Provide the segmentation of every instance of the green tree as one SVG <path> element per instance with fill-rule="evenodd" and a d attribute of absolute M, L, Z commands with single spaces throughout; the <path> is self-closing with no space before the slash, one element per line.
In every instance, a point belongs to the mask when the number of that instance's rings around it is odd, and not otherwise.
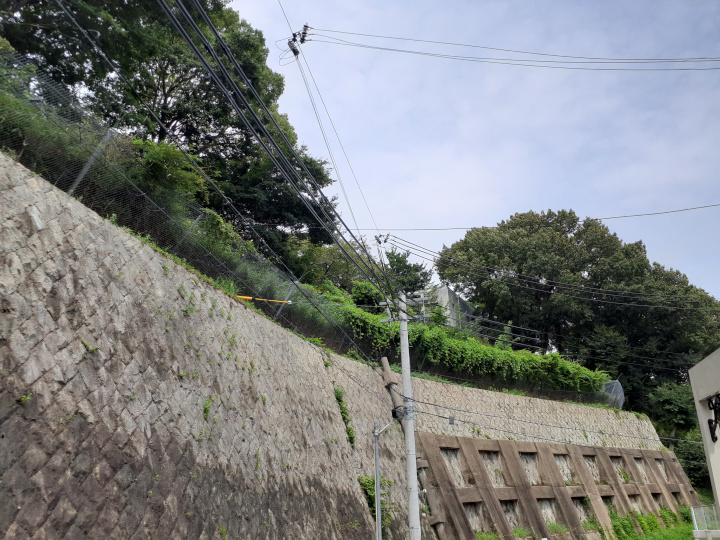
<path fill-rule="evenodd" d="M 692 484 L 696 487 L 701 488 L 710 488 L 710 483 L 709 472 L 708 472 L 700 428 L 696 427 L 685 433 L 680 438 L 687 440 L 677 442 L 674 447 L 674 451 Z M 703 429 L 707 429 L 706 425 Z"/>
<path fill-rule="evenodd" d="M 697 419 L 692 390 L 689 384 L 679 384 L 667 382 L 654 389 L 649 395 L 649 403 L 652 411 L 654 423 L 660 434 L 672 438 L 697 426 Z"/>
<path fill-rule="evenodd" d="M 718 302 L 704 291 L 691 285 L 684 274 L 649 261 L 642 241 L 626 244 L 597 219 L 580 220 L 573 211 L 517 213 L 494 229 L 471 229 L 462 240 L 442 250 L 436 267 L 442 281 L 451 284 L 471 302 L 479 305 L 478 311 L 486 318 L 535 330 L 513 330 L 527 338 L 526 344 L 539 345 L 546 350 L 554 350 L 593 369 L 604 369 L 623 383 L 629 406 L 651 413 L 649 393 L 664 382 L 685 383 L 687 369 L 718 345 L 718 320 L 716 312 L 668 309 L 659 306 L 669 305 L 698 308 L 718 308 Z M 612 294 L 602 293 L 602 288 L 622 292 Z"/>
<path fill-rule="evenodd" d="M 426 289 L 430 282 L 432 275 L 432 271 L 426 268 L 424 264 L 420 263 L 411 263 L 409 260 L 410 252 L 401 252 L 394 249 L 386 253 L 388 264 L 388 272 L 394 282 L 400 289 L 408 294 Z"/>
<path fill-rule="evenodd" d="M 366 281 L 367 277 L 358 267 L 364 268 L 375 263 L 366 253 L 367 246 L 351 243 L 352 251 L 347 247 L 349 258 L 334 244 L 316 244 L 307 236 L 295 235 L 288 238 L 286 248 L 289 268 L 299 277 L 304 276 L 302 282 L 321 287 L 324 282 L 328 281 L 337 287 L 349 293 L 353 291 L 356 282 Z"/>
<path fill-rule="evenodd" d="M 54 101 L 80 99 L 109 122 L 141 139 L 164 142 L 171 134 L 184 149 L 201 158 L 205 169 L 216 181 L 235 207 L 259 225 L 255 229 L 284 259 L 287 255 L 284 244 L 290 234 L 301 231 L 314 243 L 327 243 L 331 240 L 325 229 L 315 229 L 317 219 L 302 201 L 308 201 L 320 217 L 333 208 L 334 201 L 316 202 L 316 188 L 300 184 L 302 193 L 298 195 L 280 175 L 222 94 L 212 83 L 201 65 L 154 0 L 132 0 L 128 3 L 99 0 L 80 0 L 64 3 L 83 27 L 96 37 L 97 43 L 114 63 L 112 68 L 98 55 L 54 2 L 25 2 L 17 0 L 0 14 L 0 33 L 18 52 L 32 55 L 41 69 L 67 88 L 66 96 L 48 95 Z M 298 152 L 321 189 L 333 183 L 325 163 L 310 156 L 306 149 L 297 146 L 297 137 L 287 117 L 278 113 L 277 102 L 284 89 L 284 79 L 267 66 L 268 51 L 262 32 L 252 28 L 221 0 L 199 0 L 294 149 Z M 237 218 L 224 197 L 210 196 L 209 205 L 241 233 L 251 234 L 245 223 Z M 155 112 L 168 132 L 152 119 L 144 106 L 146 102 Z M 215 41 L 196 13 L 195 18 L 211 42 Z M 127 87 L 118 74 L 131 81 L 132 88 Z M 232 73 L 231 63 L 223 57 L 223 61 Z M 259 108 L 249 92 L 247 98 Z M 322 217 L 328 224 L 334 219 Z"/>
<path fill-rule="evenodd" d="M 383 308 L 379 304 L 384 301 L 384 296 L 376 287 L 369 282 L 365 281 L 354 281 L 351 295 L 353 302 L 367 312 L 375 314 L 383 312 Z"/>

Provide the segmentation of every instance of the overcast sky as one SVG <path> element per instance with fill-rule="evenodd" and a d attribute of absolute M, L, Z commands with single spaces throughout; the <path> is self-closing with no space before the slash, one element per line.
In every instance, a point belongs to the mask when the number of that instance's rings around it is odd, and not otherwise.
<path fill-rule="evenodd" d="M 660 72 L 577 71 L 456 61 L 311 42 L 302 47 L 379 228 L 436 251 L 463 237 L 464 231 L 392 231 L 399 228 L 491 226 L 517 212 L 572 209 L 581 216 L 600 217 L 661 211 L 720 203 L 720 70 Z M 720 3 L 715 0 L 639 1 L 431 1 L 367 0 L 354 2 L 282 0 L 294 31 L 306 23 L 315 28 L 473 44 L 498 48 L 587 57 L 642 58 L 720 57 Z M 604 222 L 626 242 L 644 241 L 650 259 L 688 274 L 690 281 L 720 299 L 720 211 L 720 207 L 661 216 L 612 220 Z M 290 31 L 277 1 L 235 1 L 231 4 L 251 25 L 263 31 L 271 52 L 269 66 L 285 76 L 286 90 L 279 104 L 314 157 L 329 158 L 297 64 L 280 62 Z M 311 32 L 374 45 L 459 55 L 509 58 L 510 53 L 348 36 L 315 30 Z M 359 228 L 375 227 L 336 140 L 330 140 Z M 347 204 L 341 194 L 339 208 L 345 220 L 353 227 Z M 700 67 L 720 67 L 720 63 L 704 63 Z"/>

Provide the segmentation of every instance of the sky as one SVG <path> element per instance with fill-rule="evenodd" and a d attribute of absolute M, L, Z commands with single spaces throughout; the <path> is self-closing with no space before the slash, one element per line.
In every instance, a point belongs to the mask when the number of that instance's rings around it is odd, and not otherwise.
<path fill-rule="evenodd" d="M 720 3 L 714 0 L 658 0 L 564 2 L 539 0 L 436 1 L 366 0 L 359 2 L 281 0 L 293 31 L 307 23 L 313 30 L 302 50 L 357 177 L 356 182 L 326 116 L 322 118 L 357 224 L 371 241 L 377 232 L 390 233 L 435 251 L 464 237 L 464 230 L 402 231 L 392 229 L 492 226 L 518 212 L 572 209 L 581 217 L 604 217 L 662 211 L 720 203 L 720 71 L 590 71 L 540 68 L 458 61 L 323 43 L 330 36 L 370 45 L 458 55 L 506 58 L 518 55 L 497 51 L 376 39 L 335 33 L 330 30 L 480 45 L 486 47 L 586 57 L 635 58 L 720 57 Z M 686 273 L 691 282 L 720 299 L 720 207 L 658 216 L 608 220 L 604 223 L 625 242 L 644 241 L 650 260 Z M 297 63 L 282 57 L 290 31 L 277 0 L 259 1 L 235 0 L 229 5 L 254 27 L 263 31 L 270 51 L 269 66 L 284 76 L 286 87 L 279 104 L 313 157 L 330 159 Z M 326 194 L 339 196 L 339 212 L 352 228 L 354 220 L 337 182 Z M 720 62 L 692 65 L 720 68 Z"/>

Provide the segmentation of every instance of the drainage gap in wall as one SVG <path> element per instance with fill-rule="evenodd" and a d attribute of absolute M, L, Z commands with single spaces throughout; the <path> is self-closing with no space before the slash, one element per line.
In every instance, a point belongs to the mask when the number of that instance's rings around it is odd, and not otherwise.
<path fill-rule="evenodd" d="M 504 469 L 501 456 L 499 452 L 480 451 L 481 458 L 490 478 L 493 487 L 503 487 L 507 485 L 503 472 Z"/>
<path fill-rule="evenodd" d="M 593 478 L 596 484 L 600 484 L 604 483 L 600 475 L 595 456 L 590 455 L 583 456 L 585 463 L 590 471 Z"/>
<path fill-rule="evenodd" d="M 470 484 L 466 481 L 462 471 L 463 467 L 461 463 L 461 457 L 458 449 L 446 448 L 442 448 L 441 453 L 449 476 L 454 485 L 458 487 L 468 487 Z"/>
<path fill-rule="evenodd" d="M 471 528 L 475 532 L 492 532 L 492 528 L 489 520 L 486 514 L 484 506 L 481 502 L 476 502 L 474 503 L 464 503 L 463 506 Z"/>
<path fill-rule="evenodd" d="M 555 462 L 563 478 L 565 485 L 576 485 L 576 482 L 574 481 L 570 467 L 568 456 L 565 454 L 555 454 L 554 457 Z"/>
<path fill-rule="evenodd" d="M 528 479 L 531 485 L 541 485 L 542 483 L 538 468 L 537 453 L 520 453 L 520 459 Z"/>

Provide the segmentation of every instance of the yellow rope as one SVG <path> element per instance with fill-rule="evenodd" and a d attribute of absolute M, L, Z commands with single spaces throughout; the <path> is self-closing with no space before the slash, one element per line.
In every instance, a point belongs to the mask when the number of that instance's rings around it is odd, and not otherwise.
<path fill-rule="evenodd" d="M 236 298 L 246 300 L 263 301 L 268 302 L 279 303 L 288 304 L 292 304 L 292 301 L 286 301 L 267 299 L 260 298 L 256 298 L 249 296 L 236 296 Z"/>

